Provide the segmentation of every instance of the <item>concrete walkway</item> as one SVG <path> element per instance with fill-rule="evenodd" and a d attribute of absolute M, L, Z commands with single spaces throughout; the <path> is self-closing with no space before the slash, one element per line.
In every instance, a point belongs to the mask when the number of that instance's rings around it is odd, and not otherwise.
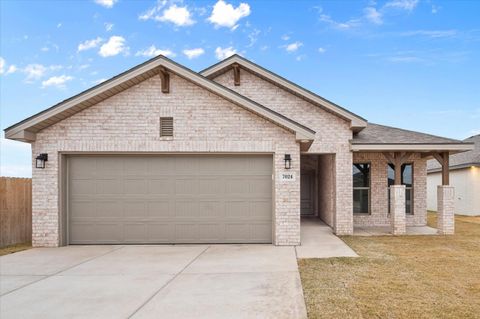
<path fill-rule="evenodd" d="M 0 318 L 218 318 L 306 318 L 306 311 L 294 247 L 277 247 L 269 245 L 195 245 L 106 246 L 72 246 L 57 248 L 38 248 L 0 257 Z"/>
<path fill-rule="evenodd" d="M 335 235 L 333 233 L 332 229 L 324 223 L 319 218 L 302 218 L 301 223 L 301 245 L 295 247 L 297 256 L 297 258 L 320 258 L 343 257 L 359 257 L 348 245 Z"/>

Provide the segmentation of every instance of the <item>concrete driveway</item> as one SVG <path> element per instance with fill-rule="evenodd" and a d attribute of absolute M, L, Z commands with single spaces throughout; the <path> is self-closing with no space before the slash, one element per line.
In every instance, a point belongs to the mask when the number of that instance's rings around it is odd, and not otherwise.
<path fill-rule="evenodd" d="M 306 318 L 306 311 L 294 248 L 268 245 L 191 245 L 107 246 L 72 246 L 57 248 L 38 248 L 0 257 L 0 315 L 1 319 L 12 318 L 226 318 Z"/>

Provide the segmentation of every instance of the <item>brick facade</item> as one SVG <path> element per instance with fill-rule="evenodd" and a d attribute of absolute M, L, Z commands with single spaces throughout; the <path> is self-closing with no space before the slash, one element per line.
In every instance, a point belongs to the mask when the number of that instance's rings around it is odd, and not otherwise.
<path fill-rule="evenodd" d="M 353 153 L 353 163 L 371 163 L 370 206 L 370 214 L 354 214 L 354 225 L 363 226 L 390 226 L 390 220 L 388 210 L 388 181 L 387 176 L 388 168 L 388 164 L 383 154 L 379 153 Z M 427 178 L 426 173 L 426 160 L 421 158 L 420 154 L 415 154 L 411 156 L 409 163 L 413 163 L 413 214 L 406 214 L 406 226 L 420 226 L 426 225 L 426 182 Z"/>
<path fill-rule="evenodd" d="M 349 142 L 353 137 L 348 122 L 329 112 L 267 81 L 252 73 L 241 69 L 241 86 L 234 86 L 233 70 L 228 71 L 216 77 L 215 81 L 247 97 L 316 131 L 315 140 L 306 154 L 335 154 L 335 210 L 333 226 L 335 232 L 342 235 L 353 233 L 352 202 L 352 155 Z M 291 162 L 298 167 L 299 163 Z"/>
<path fill-rule="evenodd" d="M 224 152 L 274 153 L 274 199 L 274 243 L 280 245 L 291 245 L 300 243 L 300 233 L 299 196 L 300 192 L 299 177 L 295 182 L 282 183 L 277 177 L 284 169 L 284 153 L 291 153 L 293 163 L 300 163 L 299 147 L 294 134 L 177 76 L 171 74 L 171 93 L 161 94 L 159 77 L 153 77 L 89 108 L 45 129 L 37 134 L 37 139 L 32 145 L 33 158 L 40 153 L 49 153 L 49 159 L 45 169 L 33 169 L 33 229 L 32 240 L 34 246 L 58 246 L 60 241 L 59 178 L 59 166 L 60 152 L 83 152 L 87 153 L 110 152 Z M 159 116 L 174 116 L 174 138 L 159 138 L 159 120 Z M 300 176 L 299 165 L 294 165 L 291 171 Z"/>

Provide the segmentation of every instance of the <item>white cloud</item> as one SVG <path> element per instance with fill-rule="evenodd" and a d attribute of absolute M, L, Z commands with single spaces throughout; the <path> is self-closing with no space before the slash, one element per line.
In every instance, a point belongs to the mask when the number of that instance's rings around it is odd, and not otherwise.
<path fill-rule="evenodd" d="M 358 19 L 351 19 L 345 22 L 338 22 L 332 19 L 329 15 L 324 14 L 320 14 L 320 21 L 330 24 L 334 28 L 342 30 L 346 30 L 354 28 L 359 26 L 360 24 L 360 20 Z"/>
<path fill-rule="evenodd" d="M 100 56 L 104 57 L 108 57 L 117 55 L 120 53 L 124 52 L 128 49 L 125 45 L 125 40 L 123 37 L 119 36 L 111 36 L 108 41 L 101 46 L 99 52 L 98 52 Z"/>
<path fill-rule="evenodd" d="M 383 23 L 382 14 L 382 13 L 378 11 L 373 7 L 368 7 L 364 9 L 365 17 L 366 19 L 375 24 L 379 25 Z"/>
<path fill-rule="evenodd" d="M 241 3 L 236 9 L 230 4 L 228 4 L 222 0 L 219 0 L 214 6 L 211 15 L 208 20 L 217 27 L 225 27 L 229 28 L 234 29 L 238 26 L 237 22 L 242 18 L 248 16 L 250 13 L 250 6 L 246 3 Z"/>
<path fill-rule="evenodd" d="M 419 1 L 417 0 L 393 0 L 388 2 L 387 2 L 384 7 L 388 8 L 388 7 L 405 10 L 408 11 L 412 11 L 417 5 Z"/>
<path fill-rule="evenodd" d="M 189 26 L 194 24 L 196 22 L 192 19 L 192 15 L 187 6 L 178 6 L 174 3 L 165 9 L 165 7 L 168 3 L 167 0 L 159 0 L 156 6 L 148 10 L 144 13 L 138 16 L 140 20 L 153 20 L 163 22 L 170 22 L 178 26 Z"/>
<path fill-rule="evenodd" d="M 298 50 L 303 44 L 304 43 L 298 41 L 284 46 L 287 52 L 294 52 Z"/>
<path fill-rule="evenodd" d="M 113 23 L 104 23 L 105 29 L 108 33 L 109 32 L 113 29 L 114 25 Z"/>
<path fill-rule="evenodd" d="M 164 22 L 170 22 L 178 26 L 188 26 L 193 24 L 196 22 L 191 18 L 191 14 L 186 6 L 182 7 L 178 7 L 174 4 L 165 10 L 164 9 L 162 16 L 156 18 L 156 20 Z"/>
<path fill-rule="evenodd" d="M 27 75 L 26 81 L 29 82 L 36 80 L 44 76 L 47 70 L 48 69 L 44 66 L 40 64 L 29 64 L 23 70 Z"/>
<path fill-rule="evenodd" d="M 83 42 L 78 45 L 78 52 L 91 49 L 96 47 L 104 40 L 100 37 L 95 38 L 97 39 L 87 40 Z"/>
<path fill-rule="evenodd" d="M 402 36 L 424 36 L 432 38 L 444 38 L 457 36 L 458 34 L 457 30 L 451 29 L 453 30 L 418 30 L 403 32 L 399 34 Z"/>
<path fill-rule="evenodd" d="M 6 74 L 10 74 L 14 73 L 19 69 L 14 65 L 10 65 L 7 70 Z"/>
<path fill-rule="evenodd" d="M 217 59 L 222 60 L 227 58 L 237 53 L 236 49 L 232 48 L 234 47 L 229 47 L 225 48 L 217 47 L 215 50 L 215 54 Z"/>
<path fill-rule="evenodd" d="M 203 48 L 196 48 L 192 49 L 187 49 L 183 50 L 183 54 L 189 59 L 197 58 L 198 57 L 204 54 L 205 52 Z"/>
<path fill-rule="evenodd" d="M 148 48 L 144 50 L 139 51 L 134 55 L 139 56 L 152 57 L 156 56 L 161 55 L 169 57 L 173 57 L 177 55 L 175 53 L 168 49 L 158 49 L 153 45 Z"/>
<path fill-rule="evenodd" d="M 281 39 L 285 41 L 288 41 L 290 38 L 290 36 L 286 34 L 284 35 L 282 35 Z"/>
<path fill-rule="evenodd" d="M 261 32 L 260 30 L 256 29 L 255 29 L 247 35 L 250 41 L 248 45 L 245 47 L 251 47 L 256 43 Z"/>
<path fill-rule="evenodd" d="M 95 2 L 96 3 L 107 8 L 112 8 L 114 5 L 118 0 L 94 0 Z"/>
<path fill-rule="evenodd" d="M 3 74 L 4 72 L 4 68 L 5 70 L 6 63 L 4 58 L 0 57 L 0 74 Z"/>
<path fill-rule="evenodd" d="M 42 81 L 42 88 L 47 88 L 45 87 L 53 86 L 59 88 L 63 88 L 65 87 L 65 83 L 72 80 L 73 78 L 74 77 L 63 75 L 59 76 L 54 76 L 44 81 Z"/>
<path fill-rule="evenodd" d="M 43 52 L 48 52 L 49 50 L 49 48 L 45 46 L 46 47 L 42 47 L 41 50 Z"/>
<path fill-rule="evenodd" d="M 319 49 L 318 47 L 318 52 L 323 54 L 324 53 L 326 52 L 326 49 L 321 47 Z"/>

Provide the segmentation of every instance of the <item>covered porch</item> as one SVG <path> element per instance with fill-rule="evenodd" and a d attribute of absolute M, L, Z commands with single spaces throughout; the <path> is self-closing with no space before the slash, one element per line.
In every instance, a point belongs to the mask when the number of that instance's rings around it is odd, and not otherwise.
<path fill-rule="evenodd" d="M 375 235 L 431 235 L 436 234 L 445 235 L 454 234 L 454 189 L 449 184 L 449 156 L 453 154 L 471 149 L 473 145 L 450 139 L 370 123 L 367 128 L 356 134 L 351 142 L 351 149 L 353 153 L 352 177 L 353 199 L 353 215 L 354 235 L 370 236 Z M 442 183 L 437 187 L 438 213 L 438 221 L 436 229 L 427 226 L 427 216 L 426 161 L 432 158 L 436 159 L 440 163 L 442 170 Z"/>

